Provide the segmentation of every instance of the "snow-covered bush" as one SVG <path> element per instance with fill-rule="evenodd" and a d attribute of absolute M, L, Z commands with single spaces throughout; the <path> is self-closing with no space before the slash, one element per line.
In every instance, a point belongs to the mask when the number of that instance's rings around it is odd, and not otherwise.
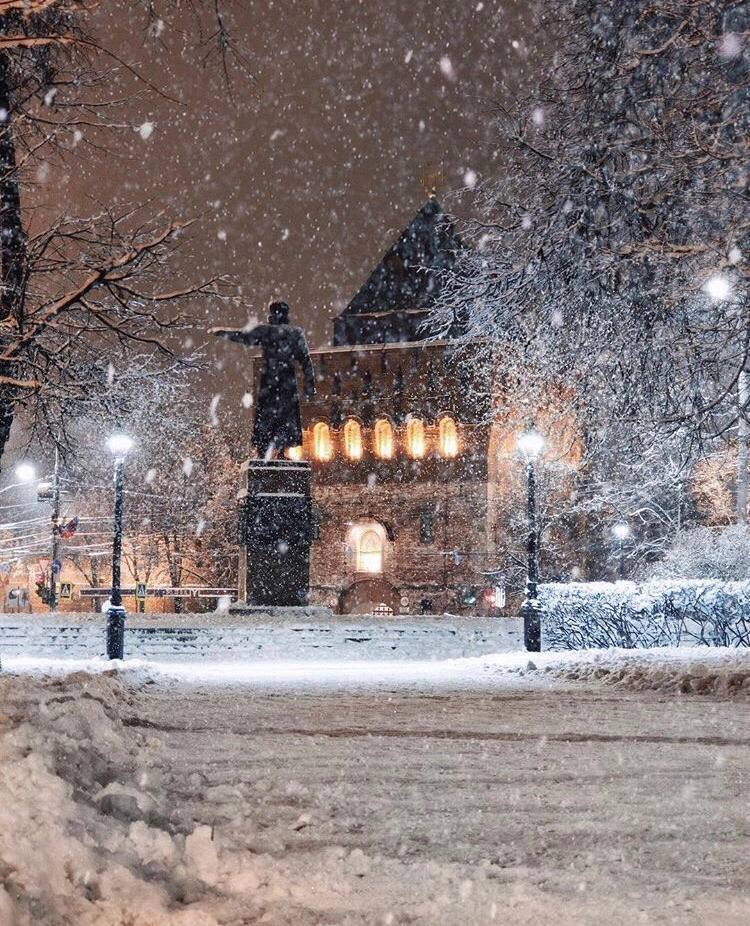
<path fill-rule="evenodd" d="M 654 577 L 659 578 L 713 579 L 725 581 L 750 579 L 750 531 L 745 525 L 735 524 L 722 529 L 699 527 L 679 532 L 663 559 L 654 568 Z"/>
<path fill-rule="evenodd" d="M 656 580 L 642 584 L 630 582 L 549 584 L 540 586 L 538 598 L 542 616 L 544 647 L 551 649 L 601 648 L 612 647 L 635 648 L 696 644 L 711 646 L 750 647 L 750 581 L 725 582 L 692 580 Z"/>

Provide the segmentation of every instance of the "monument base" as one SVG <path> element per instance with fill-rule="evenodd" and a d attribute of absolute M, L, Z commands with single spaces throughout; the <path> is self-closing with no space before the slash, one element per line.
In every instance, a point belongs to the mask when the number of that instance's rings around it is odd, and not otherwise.
<path fill-rule="evenodd" d="M 247 488 L 240 493 L 240 541 L 244 549 L 243 562 L 245 571 L 244 598 L 248 606 L 259 608 L 294 607 L 303 608 L 308 604 L 309 581 L 309 551 L 313 536 L 313 519 L 310 492 L 310 464 L 306 462 L 250 459 L 242 465 L 247 477 Z"/>

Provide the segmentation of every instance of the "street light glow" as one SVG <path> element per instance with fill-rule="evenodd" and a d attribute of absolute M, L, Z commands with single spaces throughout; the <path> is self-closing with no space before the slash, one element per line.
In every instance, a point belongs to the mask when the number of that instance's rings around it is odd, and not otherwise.
<path fill-rule="evenodd" d="M 116 456 L 121 457 L 127 454 L 133 446 L 134 440 L 124 433 L 113 433 L 107 441 L 107 448 Z"/>
<path fill-rule="evenodd" d="M 703 289 L 710 298 L 716 301 L 726 300 L 731 296 L 732 290 L 729 280 L 724 276 L 720 274 L 715 274 L 709 277 L 703 285 Z"/>
<path fill-rule="evenodd" d="M 528 459 L 532 460 L 538 457 L 543 451 L 545 444 L 544 437 L 539 433 L 535 431 L 528 431 L 520 434 L 517 440 L 517 446 L 521 453 Z"/>
<path fill-rule="evenodd" d="M 19 482 L 25 483 L 33 481 L 36 475 L 35 467 L 32 464 L 24 462 L 19 464 L 14 471 Z"/>
<path fill-rule="evenodd" d="M 618 540 L 623 541 L 630 535 L 630 528 L 628 524 L 622 522 L 614 525 L 612 529 L 613 533 Z"/>

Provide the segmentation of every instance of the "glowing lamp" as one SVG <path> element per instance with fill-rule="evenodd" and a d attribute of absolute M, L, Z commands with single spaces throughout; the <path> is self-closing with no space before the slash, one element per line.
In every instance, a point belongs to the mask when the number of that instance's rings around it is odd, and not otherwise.
<path fill-rule="evenodd" d="M 528 460 L 533 460 L 539 457 L 543 450 L 545 445 L 544 437 L 539 433 L 535 431 L 527 431 L 519 435 L 517 442 L 518 449 Z"/>
<path fill-rule="evenodd" d="M 123 457 L 133 448 L 134 440 L 124 433 L 114 433 L 107 439 L 107 446 L 111 453 L 117 457 Z"/>

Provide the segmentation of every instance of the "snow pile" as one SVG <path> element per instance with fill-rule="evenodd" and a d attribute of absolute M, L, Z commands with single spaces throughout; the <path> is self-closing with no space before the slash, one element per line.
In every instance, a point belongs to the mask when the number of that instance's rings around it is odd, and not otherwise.
<path fill-rule="evenodd" d="M 743 651 L 699 650 L 685 648 L 681 650 L 627 651 L 611 651 L 586 654 L 586 658 L 578 658 L 550 664 L 545 670 L 562 680 L 588 683 L 600 683 L 631 691 L 654 691 L 677 694 L 708 695 L 735 700 L 750 700 L 750 655 Z"/>
<path fill-rule="evenodd" d="M 544 646 L 553 649 L 575 649 L 616 647 L 643 648 L 692 644 L 711 646 L 750 647 L 750 581 L 728 582 L 693 580 L 657 580 L 642 584 L 632 582 L 547 584 L 540 586 L 538 598 L 543 617 Z"/>
<path fill-rule="evenodd" d="M 156 743 L 124 729 L 121 716 L 128 706 L 127 692 L 114 676 L 76 674 L 63 680 L 42 682 L 14 677 L 0 677 L 0 696 L 4 712 L 0 720 L 0 923 L 6 926 L 55 926 L 70 922 L 82 926 L 153 926 L 215 926 L 215 918 L 199 909 L 175 909 L 177 900 L 191 894 L 199 896 L 210 881 L 212 850 L 201 827 L 185 835 L 172 809 L 156 795 L 164 771 L 158 765 Z"/>

